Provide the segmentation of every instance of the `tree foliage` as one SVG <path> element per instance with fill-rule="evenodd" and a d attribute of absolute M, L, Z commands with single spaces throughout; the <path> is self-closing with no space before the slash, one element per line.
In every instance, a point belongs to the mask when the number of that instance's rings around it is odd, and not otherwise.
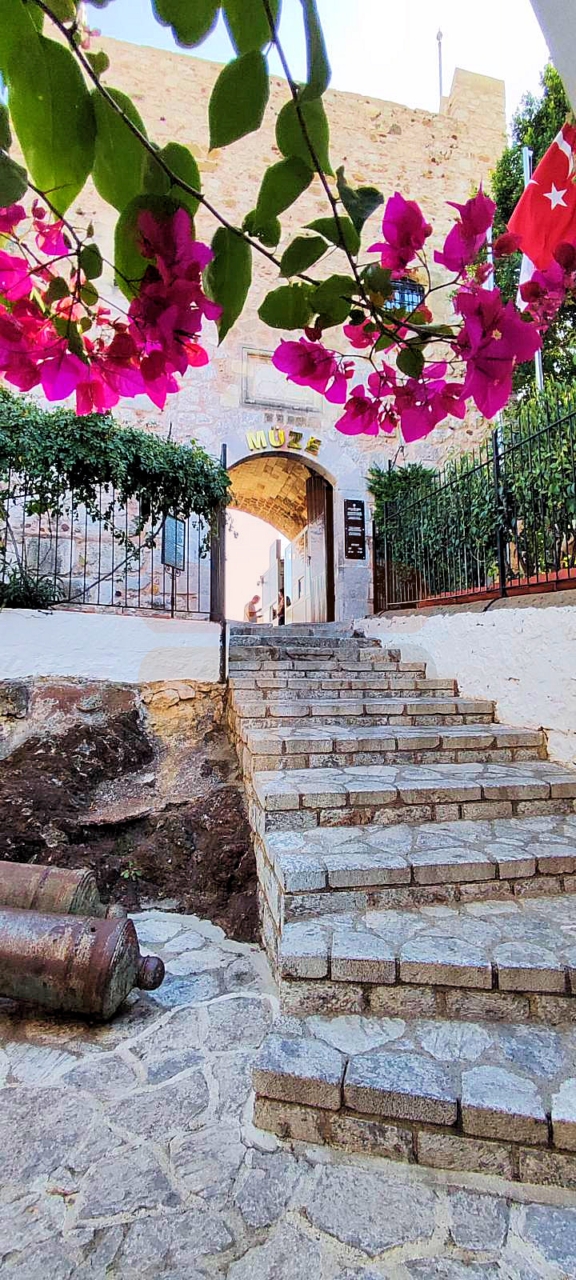
<path fill-rule="evenodd" d="M 495 233 L 499 234 L 504 230 L 524 190 L 522 150 L 525 145 L 533 151 L 533 166 L 536 167 L 566 120 L 570 107 L 560 77 L 552 64 L 548 64 L 541 76 L 542 91 L 540 97 L 527 92 L 512 120 L 511 143 L 502 154 L 492 176 L 492 186 L 497 205 Z M 571 299 L 562 308 L 545 336 L 543 350 L 543 364 L 546 377 L 566 382 L 576 373 L 576 307 Z M 496 264 L 496 280 L 506 298 L 514 298 L 517 292 L 522 255 L 516 254 Z M 515 377 L 516 390 L 531 389 L 534 381 L 534 370 L 530 364 L 518 366 Z"/>
<path fill-rule="evenodd" d="M 56 516 L 66 509 L 72 493 L 75 506 L 84 505 L 93 520 L 101 519 L 101 487 L 112 486 L 121 505 L 135 498 L 140 504 L 141 521 L 131 532 L 137 534 L 147 523 L 156 528 L 165 516 L 171 514 L 186 518 L 194 513 L 211 525 L 218 509 L 226 503 L 230 482 L 227 472 L 197 444 L 184 445 L 160 439 L 149 432 L 118 426 L 110 415 L 86 415 L 79 418 L 68 409 L 46 411 L 32 401 L 18 397 L 0 387 L 0 512 L 12 497 L 27 491 L 27 514 Z"/>

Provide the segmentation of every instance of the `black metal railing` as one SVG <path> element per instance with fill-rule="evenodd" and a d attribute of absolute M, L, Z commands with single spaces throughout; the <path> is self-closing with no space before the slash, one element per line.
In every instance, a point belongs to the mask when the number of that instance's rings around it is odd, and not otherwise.
<path fill-rule="evenodd" d="M 426 602 L 453 603 L 576 586 L 576 406 L 571 405 L 557 417 L 536 423 L 532 414 L 503 423 L 475 453 L 448 464 L 441 472 L 428 471 L 404 497 L 379 504 L 379 517 L 374 524 L 374 612 L 418 606 Z"/>
<path fill-rule="evenodd" d="M 207 553 L 207 529 L 201 519 L 192 515 L 180 528 L 177 568 L 162 561 L 166 546 L 174 544 L 174 536 L 163 538 L 163 521 L 153 528 L 141 520 L 140 502 L 131 500 L 124 504 L 113 488 L 101 485 L 95 518 L 71 493 L 63 492 L 53 515 L 36 515 L 36 493 L 25 477 L 9 475 L 0 481 L 0 605 L 23 603 L 97 608 L 102 607 L 204 617 L 210 615 L 210 557 Z"/>

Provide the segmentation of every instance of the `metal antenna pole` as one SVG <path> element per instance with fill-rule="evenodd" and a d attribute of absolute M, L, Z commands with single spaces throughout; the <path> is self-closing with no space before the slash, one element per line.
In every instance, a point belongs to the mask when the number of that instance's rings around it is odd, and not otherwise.
<path fill-rule="evenodd" d="M 531 181 L 533 169 L 533 150 L 527 146 L 523 146 L 522 151 L 523 176 L 525 189 Z M 544 382 L 542 352 L 541 350 L 536 353 L 534 360 L 536 389 L 541 393 L 544 389 Z"/>
<path fill-rule="evenodd" d="M 443 34 L 440 28 L 437 33 L 438 53 L 439 90 L 440 106 L 441 107 L 443 95 L 443 65 L 442 46 Z"/>

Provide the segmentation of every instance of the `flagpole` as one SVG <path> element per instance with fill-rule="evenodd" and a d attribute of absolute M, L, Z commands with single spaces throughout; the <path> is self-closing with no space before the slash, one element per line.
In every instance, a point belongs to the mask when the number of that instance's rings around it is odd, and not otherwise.
<path fill-rule="evenodd" d="M 522 156 L 524 187 L 526 188 L 531 180 L 533 169 L 533 150 L 527 146 L 523 146 L 522 151 Z M 535 371 L 535 379 L 537 391 L 541 393 L 544 389 L 544 381 L 542 351 L 537 351 L 534 359 Z"/>

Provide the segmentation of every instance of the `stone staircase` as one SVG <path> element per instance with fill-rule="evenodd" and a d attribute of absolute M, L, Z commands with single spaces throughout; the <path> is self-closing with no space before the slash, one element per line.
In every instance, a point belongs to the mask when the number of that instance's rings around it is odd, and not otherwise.
<path fill-rule="evenodd" d="M 331 1144 L 445 1169 L 493 1173 L 523 1181 L 576 1186 L 576 774 L 548 761 L 543 733 L 499 725 L 492 702 L 461 697 L 454 681 L 427 677 L 425 666 L 335 624 L 319 627 L 232 627 L 230 642 L 229 723 L 242 765 L 257 856 L 263 939 L 279 984 L 282 1016 L 266 1039 L 255 1066 L 256 1123 L 284 1137 Z"/>

